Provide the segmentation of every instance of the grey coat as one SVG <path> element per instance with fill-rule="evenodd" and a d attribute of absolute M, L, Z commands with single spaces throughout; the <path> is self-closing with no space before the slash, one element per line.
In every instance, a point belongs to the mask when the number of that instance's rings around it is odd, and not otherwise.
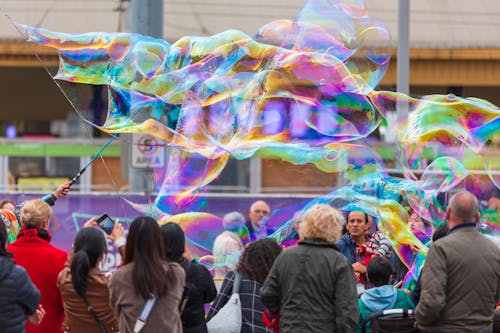
<path fill-rule="evenodd" d="M 15 265 L 11 259 L 0 255 L 0 331 L 3 333 L 24 333 L 26 316 L 33 314 L 36 310 L 40 301 L 40 294 L 38 290 L 34 285 L 28 276 L 24 268 Z"/>
<path fill-rule="evenodd" d="M 331 332 L 339 333 L 348 332 L 355 332 L 359 315 L 357 301 L 356 284 L 352 268 L 345 256 L 338 252 L 334 246 L 322 240 L 302 240 L 295 246 L 287 249 L 280 254 L 276 260 L 260 291 L 262 303 L 272 312 L 280 311 L 280 333 Z"/>
<path fill-rule="evenodd" d="M 500 298 L 500 249 L 492 242 L 478 232 L 472 223 L 453 228 L 447 236 L 434 243 L 430 248 L 421 276 L 421 296 L 416 311 L 417 323 L 422 330 L 444 333 L 449 332 L 472 332 L 477 333 L 491 331 L 491 322 L 496 303 Z"/>

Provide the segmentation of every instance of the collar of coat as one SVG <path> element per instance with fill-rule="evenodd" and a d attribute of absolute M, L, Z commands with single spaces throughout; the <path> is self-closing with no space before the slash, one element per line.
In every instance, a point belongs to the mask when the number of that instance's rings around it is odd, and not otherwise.
<path fill-rule="evenodd" d="M 323 239 L 318 238 L 306 239 L 308 238 L 301 240 L 297 243 L 300 245 L 306 245 L 317 246 L 333 248 L 333 249 L 338 250 L 338 249 L 335 245 L 330 243 Z"/>
<path fill-rule="evenodd" d="M 356 247 L 360 245 L 352 238 L 352 236 L 348 233 L 350 232 L 346 232 L 342 237 L 344 239 L 353 246 Z M 365 238 L 367 242 L 372 236 L 372 235 L 370 232 L 369 234 L 365 234 Z"/>
<path fill-rule="evenodd" d="M 455 226 L 448 230 L 447 235 L 458 229 L 460 229 L 468 227 L 474 227 L 474 229 L 477 225 L 476 223 L 472 222 L 465 222 L 467 223 L 462 223 Z"/>

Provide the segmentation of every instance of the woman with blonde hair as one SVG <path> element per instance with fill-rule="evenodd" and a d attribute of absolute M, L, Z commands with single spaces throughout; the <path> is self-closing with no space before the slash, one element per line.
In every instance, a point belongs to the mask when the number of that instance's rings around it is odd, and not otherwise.
<path fill-rule="evenodd" d="M 279 312 L 279 331 L 283 333 L 292 332 L 355 332 L 359 314 L 357 304 L 356 284 L 352 268 L 346 257 L 339 252 L 333 244 L 340 239 L 343 222 L 343 217 L 340 212 L 328 205 L 322 204 L 317 204 L 308 209 L 305 213 L 299 231 L 300 239 L 298 245 L 287 249 L 280 254 L 274 264 L 260 291 L 262 303 L 267 307 L 270 312 L 275 314 Z"/>
<path fill-rule="evenodd" d="M 24 202 L 21 209 L 21 220 L 22 226 L 17 237 L 17 240 L 8 246 L 8 251 L 13 253 L 16 264 L 25 268 L 29 276 L 35 285 L 40 291 L 41 295 L 41 303 L 46 312 L 44 320 L 37 327 L 27 322 L 26 327 L 26 333 L 62 333 L 61 327 L 64 317 L 63 302 L 57 286 L 57 278 L 60 271 L 64 268 L 67 257 L 67 253 L 57 248 L 50 244 L 51 239 L 51 235 L 48 229 L 52 211 L 51 207 L 42 199 L 37 199 Z"/>

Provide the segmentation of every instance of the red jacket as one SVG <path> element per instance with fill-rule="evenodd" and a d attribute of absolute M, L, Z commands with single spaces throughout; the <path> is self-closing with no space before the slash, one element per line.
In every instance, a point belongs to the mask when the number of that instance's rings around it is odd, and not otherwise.
<path fill-rule="evenodd" d="M 63 269 L 67 258 L 67 253 L 53 246 L 45 240 L 36 236 L 31 236 L 27 235 L 17 239 L 17 240 L 8 246 L 8 251 L 14 254 L 14 260 L 16 264 L 25 268 L 28 274 L 35 285 L 40 291 L 41 295 L 41 303 L 47 314 L 39 325 L 26 324 L 26 333 L 62 333 L 62 325 L 64 318 L 63 302 L 57 286 L 57 280 L 59 272 Z"/>

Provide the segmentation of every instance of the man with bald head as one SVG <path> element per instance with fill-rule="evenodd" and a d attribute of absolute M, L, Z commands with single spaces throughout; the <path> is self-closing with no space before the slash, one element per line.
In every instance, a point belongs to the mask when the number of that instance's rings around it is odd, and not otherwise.
<path fill-rule="evenodd" d="M 492 318 L 496 304 L 500 298 L 500 250 L 494 243 L 478 232 L 476 227 L 479 220 L 479 212 L 478 201 L 474 195 L 466 191 L 460 191 L 451 198 L 446 213 L 446 219 L 449 229 L 447 236 L 440 239 L 431 246 L 421 274 L 421 283 L 422 291 L 416 312 L 417 324 L 423 332 L 492 332 Z"/>
<path fill-rule="evenodd" d="M 270 232 L 265 224 L 265 219 L 270 216 L 271 212 L 269 205 L 265 201 L 259 200 L 254 202 L 251 206 L 248 214 L 249 218 L 246 222 L 246 227 L 248 228 L 250 237 L 250 241 L 254 241 L 269 236 Z"/>

